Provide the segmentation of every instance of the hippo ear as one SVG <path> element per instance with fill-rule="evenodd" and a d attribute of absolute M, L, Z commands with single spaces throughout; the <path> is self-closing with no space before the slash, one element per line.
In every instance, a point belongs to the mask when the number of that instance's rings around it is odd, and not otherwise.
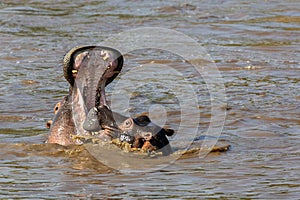
<path fill-rule="evenodd" d="M 164 131 L 167 136 L 172 136 L 174 134 L 174 130 L 173 129 L 163 128 Z"/>
<path fill-rule="evenodd" d="M 143 115 L 141 116 L 140 116 L 136 118 L 133 119 L 134 123 L 138 125 L 139 126 L 147 126 L 151 121 L 148 116 L 144 115 Z"/>

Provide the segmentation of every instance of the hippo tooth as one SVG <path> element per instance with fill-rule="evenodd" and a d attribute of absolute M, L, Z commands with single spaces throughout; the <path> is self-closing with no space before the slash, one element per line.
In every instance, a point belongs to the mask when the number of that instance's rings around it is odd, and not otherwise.
<path fill-rule="evenodd" d="M 106 53 L 105 56 L 104 55 L 103 59 L 105 62 L 109 57 L 108 53 L 107 55 Z"/>
<path fill-rule="evenodd" d="M 98 132 L 92 132 L 92 134 L 91 132 L 92 136 L 98 135 L 100 133 Z"/>

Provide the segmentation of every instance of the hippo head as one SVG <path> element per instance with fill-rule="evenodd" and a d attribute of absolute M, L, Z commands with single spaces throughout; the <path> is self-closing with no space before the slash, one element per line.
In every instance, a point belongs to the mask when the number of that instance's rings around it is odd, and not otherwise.
<path fill-rule="evenodd" d="M 83 124 L 90 110 L 94 109 L 94 107 L 99 107 L 103 106 L 108 107 L 105 95 L 105 86 L 114 80 L 120 71 L 123 65 L 123 57 L 119 51 L 111 48 L 99 46 L 80 46 L 72 49 L 65 55 L 63 65 L 64 76 L 70 85 L 69 93 L 58 105 L 55 116 L 52 122 L 49 122 L 48 126 L 51 126 L 49 136 L 47 142 L 52 143 L 56 143 L 64 145 L 81 143 L 80 141 L 72 139 L 74 135 L 90 135 L 91 133 L 83 128 Z M 115 126 L 116 127 L 110 127 L 109 132 L 113 128 L 117 129 L 119 127 Z"/>
<path fill-rule="evenodd" d="M 160 151 L 165 155 L 169 155 L 172 151 L 169 144 L 169 141 L 166 136 L 171 136 L 175 133 L 173 129 L 164 128 L 157 125 L 151 121 L 149 117 L 145 115 L 142 115 L 136 118 L 130 118 L 132 117 L 126 119 L 118 126 L 121 131 L 120 140 L 121 140 L 131 143 L 133 147 L 137 148 L 141 148 L 145 150 L 156 150 Z"/>

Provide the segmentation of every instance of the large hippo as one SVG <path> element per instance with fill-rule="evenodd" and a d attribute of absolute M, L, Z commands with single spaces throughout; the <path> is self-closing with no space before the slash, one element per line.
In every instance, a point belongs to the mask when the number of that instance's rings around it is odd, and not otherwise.
<path fill-rule="evenodd" d="M 50 132 L 47 142 L 50 143 L 57 143 L 62 145 L 79 144 L 82 142 L 72 137 L 75 135 L 89 135 L 90 133 L 82 128 L 83 123 L 89 110 L 96 106 L 108 106 L 105 96 L 105 86 L 112 82 L 121 70 L 123 63 L 123 56 L 117 50 L 106 47 L 96 46 L 83 46 L 79 47 L 76 47 L 72 49 L 65 55 L 63 65 L 64 75 L 66 79 L 70 84 L 69 93 L 59 104 L 59 107 L 51 125 Z M 119 129 L 116 125 L 109 128 Z"/>
<path fill-rule="evenodd" d="M 112 82 L 122 69 L 123 63 L 123 57 L 120 52 L 111 48 L 99 46 L 83 46 L 73 48 L 65 55 L 63 63 L 64 76 L 70 85 L 69 94 L 65 97 L 56 105 L 54 110 L 55 114 L 53 121 L 49 122 L 50 134 L 46 142 L 49 143 L 57 143 L 62 145 L 81 144 L 82 141 L 73 136 L 92 136 L 105 141 L 117 138 L 130 143 L 135 147 L 148 146 L 150 150 L 157 150 L 167 146 L 167 150 L 162 152 L 166 155 L 171 152 L 168 139 L 165 137 L 171 135 L 175 132 L 170 129 L 166 129 L 153 124 L 148 117 L 144 116 L 133 118 L 127 117 L 111 111 L 106 100 L 105 91 L 105 86 Z M 132 121 L 131 127 L 126 126 Z"/>

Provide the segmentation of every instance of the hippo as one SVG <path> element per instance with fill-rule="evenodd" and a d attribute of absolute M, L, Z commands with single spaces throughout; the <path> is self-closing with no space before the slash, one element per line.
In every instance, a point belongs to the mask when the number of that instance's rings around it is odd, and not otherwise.
<path fill-rule="evenodd" d="M 132 143 L 133 148 L 140 148 L 152 151 L 156 150 L 161 151 L 163 155 L 168 155 L 173 152 L 170 146 L 169 141 L 166 136 L 171 136 L 175 133 L 173 129 L 163 128 L 157 125 L 151 121 L 149 117 L 145 115 L 142 115 L 135 118 L 129 118 L 124 121 L 118 126 L 121 131 L 120 140 L 124 140 L 127 142 Z"/>
<path fill-rule="evenodd" d="M 106 107 L 99 107 L 93 109 L 89 112 L 85 121 L 83 125 L 84 129 L 90 131 L 96 135 L 100 135 L 102 138 L 101 133 L 97 133 L 97 131 L 102 131 L 102 129 L 108 130 L 110 129 L 106 127 L 113 127 L 118 126 L 118 133 L 117 137 L 119 138 L 121 142 L 126 142 L 132 145 L 133 148 L 140 148 L 144 150 L 154 151 L 155 150 L 161 151 L 163 155 L 168 155 L 173 152 L 170 146 L 169 141 L 166 136 L 171 136 L 174 134 L 174 130 L 166 128 L 162 128 L 151 121 L 149 117 L 145 115 L 141 115 L 135 118 L 129 117 L 124 116 L 118 113 L 112 111 Z"/>
<path fill-rule="evenodd" d="M 46 142 L 49 143 L 57 143 L 63 145 L 80 144 L 84 143 L 75 136 L 91 136 L 105 141 L 109 141 L 113 139 L 118 138 L 122 141 L 130 143 L 133 147 L 146 149 L 150 151 L 157 150 L 161 150 L 165 156 L 172 152 L 167 137 L 173 135 L 174 131 L 170 129 L 163 128 L 155 124 L 146 116 L 140 116 L 136 118 L 127 117 L 115 112 L 111 111 L 106 99 L 105 92 L 105 87 L 115 79 L 122 69 L 124 59 L 120 52 L 112 48 L 100 46 L 80 46 L 72 49 L 64 56 L 63 66 L 64 76 L 70 85 L 68 95 L 55 105 L 54 112 L 55 116 L 53 121 L 48 121 L 46 126 L 50 128 L 50 133 Z"/>
<path fill-rule="evenodd" d="M 53 121 L 49 123 L 50 127 L 50 133 L 46 143 L 57 143 L 62 145 L 81 144 L 82 142 L 77 139 L 73 139 L 75 135 L 89 135 L 90 133 L 82 128 L 82 125 L 86 117 L 87 112 L 92 108 L 96 106 L 108 106 L 105 96 L 105 86 L 112 82 L 121 70 L 123 65 L 123 56 L 116 50 L 108 47 L 96 46 L 80 46 L 72 49 L 64 56 L 63 66 L 64 76 L 70 85 L 69 90 L 69 94 L 62 99 L 55 108 L 57 110 Z M 110 129 L 115 128 L 117 131 L 117 126 L 115 127 L 110 127 Z"/>

